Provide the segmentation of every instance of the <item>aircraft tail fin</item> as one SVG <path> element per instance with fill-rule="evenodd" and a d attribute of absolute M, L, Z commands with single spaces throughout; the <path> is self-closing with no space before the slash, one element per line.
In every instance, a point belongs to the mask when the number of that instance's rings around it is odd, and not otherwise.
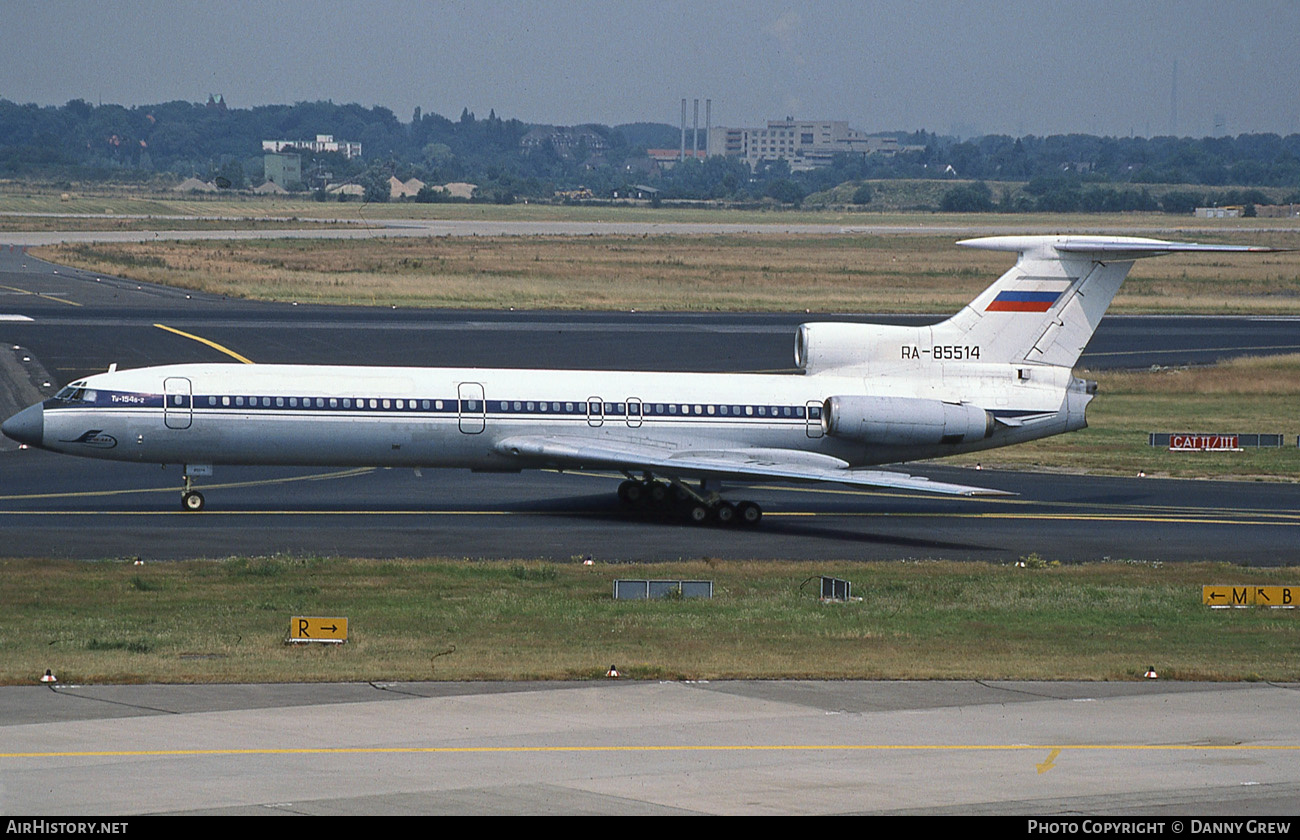
<path fill-rule="evenodd" d="M 1171 242 L 1131 237 L 1067 236 L 997 236 L 964 240 L 957 244 L 975 248 L 1018 252 L 1017 264 L 952 318 L 933 327 L 935 344 L 951 341 L 978 348 L 982 362 L 1023 362 L 1073 367 L 1136 259 L 1180 252 L 1269 251 L 1273 248 Z"/>

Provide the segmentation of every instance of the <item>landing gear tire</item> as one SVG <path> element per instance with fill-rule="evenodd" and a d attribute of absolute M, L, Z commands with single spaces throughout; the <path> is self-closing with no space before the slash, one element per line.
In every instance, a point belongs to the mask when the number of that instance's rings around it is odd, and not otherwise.
<path fill-rule="evenodd" d="M 741 503 L 737 506 L 736 513 L 736 522 L 741 525 L 747 527 L 755 527 L 760 523 L 762 516 L 762 509 L 757 503 L 746 501 Z"/>
<path fill-rule="evenodd" d="M 650 503 L 657 507 L 665 505 L 673 495 L 672 488 L 668 484 L 658 481 L 653 481 L 647 487 L 646 494 Z"/>
<path fill-rule="evenodd" d="M 719 525 L 728 526 L 734 524 L 737 519 L 737 507 L 728 502 L 720 502 L 715 506 L 713 514 Z"/>
<path fill-rule="evenodd" d="M 189 512 L 197 512 L 203 510 L 205 503 L 204 495 L 197 491 L 187 491 L 182 496 L 182 510 Z"/>
<path fill-rule="evenodd" d="M 710 506 L 703 504 L 693 504 L 688 511 L 688 518 L 694 524 L 704 524 L 710 519 L 711 511 Z"/>
<path fill-rule="evenodd" d="M 620 484 L 618 490 L 618 497 L 625 505 L 634 506 L 645 500 L 645 486 L 640 482 L 632 480 L 627 480 Z"/>

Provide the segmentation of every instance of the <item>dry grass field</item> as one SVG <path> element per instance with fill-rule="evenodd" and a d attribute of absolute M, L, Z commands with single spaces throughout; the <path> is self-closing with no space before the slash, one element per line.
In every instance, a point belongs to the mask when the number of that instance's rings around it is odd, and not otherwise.
<path fill-rule="evenodd" d="M 135 279 L 239 297 L 326 303 L 469 308 L 509 308 L 861 312 L 951 312 L 961 307 L 1013 263 L 1010 255 L 955 247 L 950 233 L 919 232 L 890 234 L 798 235 L 449 237 L 353 241 L 292 240 L 171 242 L 66 245 L 37 249 L 37 255 L 54 262 Z M 1137 263 L 1112 312 L 1300 313 L 1300 251 L 1296 252 L 1259 255 L 1178 255 Z M 1300 231 L 1255 231 L 1198 238 L 1300 249 Z"/>

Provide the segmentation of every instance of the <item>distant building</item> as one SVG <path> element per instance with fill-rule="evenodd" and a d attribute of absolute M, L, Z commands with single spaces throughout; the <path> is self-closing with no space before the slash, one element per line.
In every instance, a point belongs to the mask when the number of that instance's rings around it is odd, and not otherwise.
<path fill-rule="evenodd" d="M 1222 207 L 1199 207 L 1195 208 L 1194 215 L 1199 218 L 1236 218 L 1242 216 L 1244 210 L 1244 206 L 1224 206 Z"/>
<path fill-rule="evenodd" d="M 680 149 L 675 148 L 671 149 L 647 149 L 647 156 L 654 164 L 663 169 L 670 169 L 682 159 Z M 705 150 L 687 150 L 686 156 L 703 160 L 707 154 Z"/>
<path fill-rule="evenodd" d="M 630 189 L 613 191 L 612 196 L 615 199 L 652 200 L 660 195 L 660 190 L 651 186 L 640 184 L 635 184 Z"/>
<path fill-rule="evenodd" d="M 263 151 L 278 153 L 286 149 L 298 149 L 317 153 L 330 152 L 343 154 L 348 160 L 362 155 L 362 148 L 359 142 L 335 141 L 333 135 L 317 134 L 315 141 L 295 140 L 262 140 L 262 147 Z"/>
<path fill-rule="evenodd" d="M 561 126 L 539 125 L 531 128 L 520 140 L 520 147 L 527 150 L 550 146 L 561 158 L 571 158 L 583 151 L 588 155 L 608 150 L 609 143 L 605 136 L 590 127 L 584 126 L 565 127 Z"/>
<path fill-rule="evenodd" d="M 264 175 L 267 181 L 275 183 L 286 190 L 299 188 L 303 183 L 301 163 L 301 156 L 297 154 L 279 153 L 264 154 Z"/>
<path fill-rule="evenodd" d="M 836 154 L 874 154 L 893 155 L 902 150 L 896 137 L 872 135 L 852 128 L 845 121 L 804 121 L 789 119 L 768 122 L 765 128 L 741 128 L 713 127 L 708 133 L 707 154 L 742 159 L 753 169 L 780 160 L 786 161 L 792 171 L 806 171 L 830 165 Z"/>

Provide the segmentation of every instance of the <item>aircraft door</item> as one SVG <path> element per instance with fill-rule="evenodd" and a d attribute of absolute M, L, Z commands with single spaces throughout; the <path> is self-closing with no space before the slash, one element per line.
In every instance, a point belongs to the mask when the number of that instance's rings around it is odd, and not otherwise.
<path fill-rule="evenodd" d="M 192 423 L 192 390 L 191 381 L 184 377 L 166 377 L 164 381 L 164 419 L 166 427 L 172 429 L 189 429 Z"/>
<path fill-rule="evenodd" d="M 486 405 L 484 389 L 480 383 L 470 382 L 463 382 L 458 384 L 458 406 L 459 428 L 462 433 L 471 434 L 477 434 L 484 431 L 486 419 Z"/>
<path fill-rule="evenodd" d="M 633 428 L 640 427 L 642 423 L 643 409 L 643 405 L 641 400 L 637 398 L 629 398 L 626 402 L 626 421 L 628 426 Z"/>
<path fill-rule="evenodd" d="M 821 438 L 824 434 L 824 429 L 821 415 L 822 411 L 822 403 L 814 400 L 808 400 L 805 407 L 806 429 L 807 438 Z"/>
<path fill-rule="evenodd" d="M 588 398 L 587 403 L 587 419 L 589 426 L 596 427 L 603 425 L 604 417 L 604 404 L 600 397 L 593 396 Z"/>

